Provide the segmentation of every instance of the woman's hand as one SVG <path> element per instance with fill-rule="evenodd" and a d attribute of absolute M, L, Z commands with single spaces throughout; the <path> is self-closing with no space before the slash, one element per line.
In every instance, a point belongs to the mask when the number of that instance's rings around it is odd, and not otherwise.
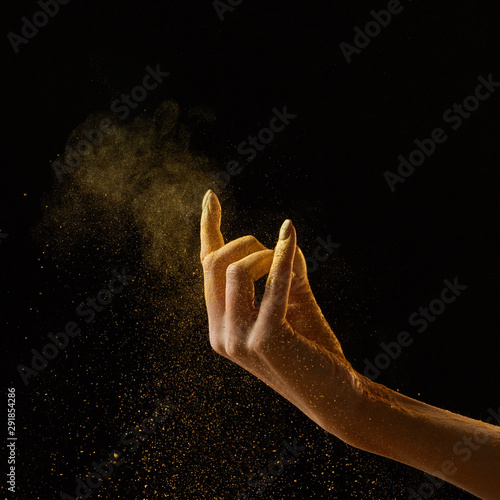
<path fill-rule="evenodd" d="M 487 500 L 500 500 L 500 430 L 495 426 L 458 415 L 413 399 L 371 381 L 356 372 L 344 357 L 340 344 L 320 311 L 308 284 L 305 259 L 296 244 L 295 231 L 289 219 L 283 224 L 275 251 L 267 249 L 253 237 L 247 236 L 225 244 L 220 231 L 221 208 L 216 195 L 209 190 L 204 199 L 201 226 L 201 257 L 205 280 L 205 296 L 209 319 L 210 343 L 216 351 L 252 373 L 280 393 L 324 429 L 355 447 L 401 462 L 443 479 Z M 254 307 L 254 281 L 269 273 L 261 308 Z M 471 443 L 470 456 L 465 460 L 457 455 L 457 447 L 464 446 L 466 438 Z"/>
<path fill-rule="evenodd" d="M 205 285 L 205 297 L 209 320 L 210 342 L 215 351 L 241 366 L 262 380 L 290 401 L 324 429 L 349 442 L 355 418 L 355 408 L 360 390 L 358 376 L 344 357 L 340 344 L 322 314 L 313 296 L 307 277 L 306 260 L 296 244 L 296 232 L 290 220 L 285 221 L 281 228 L 279 240 L 274 250 L 267 249 L 252 236 L 246 236 L 225 244 L 220 230 L 221 208 L 215 193 L 208 191 L 204 198 L 201 225 L 201 261 L 203 265 Z M 254 307 L 254 282 L 269 273 L 262 302 L 259 308 Z"/>

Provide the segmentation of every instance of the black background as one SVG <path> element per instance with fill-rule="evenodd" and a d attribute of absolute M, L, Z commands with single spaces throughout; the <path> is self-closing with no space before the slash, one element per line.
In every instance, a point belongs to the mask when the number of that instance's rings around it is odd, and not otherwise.
<path fill-rule="evenodd" d="M 90 279 L 81 268 L 40 262 L 41 250 L 30 230 L 42 218 L 41 196 L 52 191 L 51 161 L 63 151 L 69 133 L 91 113 L 109 110 L 110 102 L 142 81 L 146 66 L 159 66 L 172 75 L 143 102 L 148 111 L 171 97 L 184 109 L 204 105 L 215 112 L 214 141 L 204 146 L 224 165 L 241 141 L 268 124 L 273 109 L 286 107 L 298 117 L 238 176 L 230 178 L 238 220 L 225 228 L 227 240 L 251 233 L 271 244 L 284 218 L 293 219 L 304 255 L 312 255 L 318 238 L 330 236 L 342 246 L 310 278 L 318 301 L 337 334 L 350 361 L 359 371 L 380 352 L 379 343 L 393 341 L 401 330 L 409 329 L 407 316 L 439 296 L 445 279 L 457 278 L 469 288 L 385 371 L 378 381 L 427 403 L 482 420 L 500 404 L 498 349 L 498 210 L 499 162 L 498 119 L 500 92 L 495 92 L 456 132 L 443 122 L 444 111 L 474 92 L 479 74 L 500 80 L 498 33 L 499 11 L 495 2 L 402 2 L 404 10 L 348 64 L 338 46 L 342 41 L 352 43 L 355 28 L 370 20 L 370 10 L 386 8 L 384 1 L 349 4 L 244 1 L 221 21 L 211 2 L 71 1 L 15 55 L 5 35 L 20 32 L 22 15 L 30 18 L 40 8 L 33 2 L 13 2 L 4 7 L 2 57 L 4 133 L 0 229 L 9 236 L 1 241 L 3 335 L 7 342 L 7 385 L 17 387 L 19 436 L 18 499 L 59 498 L 61 492 L 74 493 L 74 477 L 84 477 L 92 460 L 104 460 L 126 427 L 141 421 L 155 405 L 140 398 L 144 367 L 151 355 L 133 316 L 134 294 L 126 296 L 113 317 L 101 316 L 91 331 L 107 330 L 99 348 L 83 337 L 73 349 L 93 353 L 104 363 L 89 370 L 86 355 L 68 352 L 25 388 L 15 367 L 30 360 L 30 349 L 43 345 L 47 332 L 59 328 L 70 318 L 75 305 L 68 299 L 97 289 L 108 277 L 106 270 Z M 417 470 L 349 448 L 316 427 L 280 397 L 210 352 L 204 311 L 202 321 L 200 355 L 229 376 L 224 390 L 216 390 L 198 374 L 196 357 L 186 353 L 176 357 L 178 364 L 156 359 L 165 365 L 164 378 L 179 380 L 179 393 L 171 395 L 182 409 L 172 415 L 172 424 L 151 437 L 157 444 L 143 447 L 91 498 L 236 498 L 236 491 L 250 490 L 246 484 L 251 469 L 265 466 L 284 438 L 308 443 L 307 451 L 264 492 L 264 498 L 407 498 L 407 487 L 417 488 L 426 478 Z M 397 155 L 408 155 L 416 138 L 427 138 L 435 127 L 445 127 L 450 138 L 392 194 L 382 174 L 397 169 Z M 189 407 L 181 388 L 195 382 L 202 406 Z M 470 498 L 459 490 L 445 484 L 432 496 L 437 499 Z M 118 359 L 112 344 L 123 342 L 123 328 L 133 356 Z M 111 406 L 130 397 L 129 415 Z M 220 432 L 212 435 L 214 423 L 200 415 L 208 406 Z M 142 462 L 147 453 L 155 453 L 151 468 Z M 189 251 L 200 252 L 197 239 Z M 145 486 L 147 477 L 158 493 Z"/>

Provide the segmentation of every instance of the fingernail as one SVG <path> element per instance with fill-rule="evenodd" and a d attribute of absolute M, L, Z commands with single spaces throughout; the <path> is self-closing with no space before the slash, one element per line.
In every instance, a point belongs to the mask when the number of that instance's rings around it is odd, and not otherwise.
<path fill-rule="evenodd" d="M 203 199 L 202 205 L 202 209 L 205 210 L 208 204 L 209 199 L 211 194 L 212 194 L 212 190 L 210 188 L 206 193 Z"/>
<path fill-rule="evenodd" d="M 280 240 L 285 240 L 290 236 L 292 224 L 290 219 L 286 219 L 288 220 L 285 220 L 281 227 L 279 237 Z"/>

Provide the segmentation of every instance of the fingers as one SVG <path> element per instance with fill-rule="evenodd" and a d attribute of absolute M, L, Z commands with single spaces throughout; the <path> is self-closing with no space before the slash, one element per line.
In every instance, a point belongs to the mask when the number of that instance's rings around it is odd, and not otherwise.
<path fill-rule="evenodd" d="M 208 190 L 204 197 L 202 207 L 203 205 L 201 220 L 201 251 L 200 256 L 202 264 L 206 256 L 224 246 L 224 242 L 223 237 L 220 231 L 221 213 L 221 207 L 217 197 L 211 190 Z"/>
<path fill-rule="evenodd" d="M 225 312 L 226 280 L 226 274 L 228 266 L 256 252 L 267 250 L 254 236 L 245 236 L 232 241 L 215 251 L 210 253 L 203 261 L 205 284 L 205 296 L 207 308 L 209 316 L 209 320 L 214 320 L 221 319 Z"/>
<path fill-rule="evenodd" d="M 231 264 L 227 269 L 226 276 L 226 300 L 225 300 L 227 319 L 230 325 L 244 322 L 248 319 L 249 313 L 255 310 L 254 305 L 254 301 L 255 291 L 254 282 L 269 272 L 272 264 L 274 252 L 269 249 L 255 252 L 240 260 Z"/>
<path fill-rule="evenodd" d="M 284 321 L 286 313 L 294 259 L 296 247 L 296 233 L 291 221 L 287 219 L 283 224 L 280 231 L 280 238 L 274 252 L 274 257 L 271 269 L 268 278 L 264 295 L 260 309 L 259 320 L 264 324 L 278 324 Z"/>
<path fill-rule="evenodd" d="M 300 248 L 297 245 L 293 263 L 293 275 L 289 295 L 289 304 L 310 301 L 314 299 L 309 283 L 307 275 L 307 264 L 304 256 Z"/>

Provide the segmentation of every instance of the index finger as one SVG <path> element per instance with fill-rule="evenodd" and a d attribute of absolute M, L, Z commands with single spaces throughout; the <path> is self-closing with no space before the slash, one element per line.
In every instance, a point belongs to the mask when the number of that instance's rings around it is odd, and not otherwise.
<path fill-rule="evenodd" d="M 200 230 L 201 236 L 201 247 L 200 258 L 202 263 L 206 256 L 224 246 L 224 240 L 220 230 L 221 214 L 221 207 L 217 197 L 210 188 L 204 196 L 202 207 L 201 226 Z"/>

